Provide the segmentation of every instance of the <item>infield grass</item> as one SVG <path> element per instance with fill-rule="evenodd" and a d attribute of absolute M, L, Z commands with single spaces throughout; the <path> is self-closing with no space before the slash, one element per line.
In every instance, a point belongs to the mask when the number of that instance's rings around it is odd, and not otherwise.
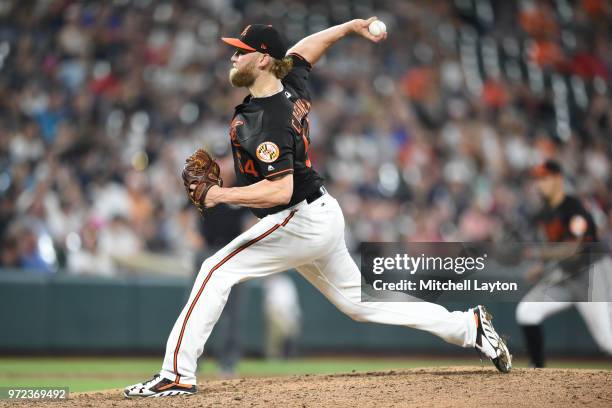
<path fill-rule="evenodd" d="M 100 358 L 80 357 L 52 358 L 10 357 L 4 358 L 0 357 L 0 386 L 39 387 L 48 386 L 69 387 L 71 392 L 89 391 L 118 388 L 147 379 L 159 370 L 163 358 L 136 358 L 104 357 Z M 274 360 L 252 359 L 243 360 L 238 367 L 238 376 L 282 376 L 286 375 L 343 373 L 431 367 L 478 365 L 478 358 L 437 358 L 433 357 L 391 358 L 356 358 L 302 358 L 290 360 Z M 592 360 L 551 360 L 549 368 L 584 368 L 612 370 L 612 362 Z M 200 364 L 200 377 L 214 378 L 217 374 L 217 368 L 213 360 L 203 360 Z M 526 360 L 516 360 L 515 367 L 526 367 Z"/>

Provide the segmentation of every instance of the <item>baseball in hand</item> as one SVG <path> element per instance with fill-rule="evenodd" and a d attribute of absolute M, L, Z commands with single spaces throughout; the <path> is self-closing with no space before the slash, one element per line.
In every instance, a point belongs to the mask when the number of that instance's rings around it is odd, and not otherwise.
<path fill-rule="evenodd" d="M 383 22 L 379 20 L 372 21 L 369 25 L 368 29 L 371 34 L 377 37 L 386 32 L 386 26 Z"/>

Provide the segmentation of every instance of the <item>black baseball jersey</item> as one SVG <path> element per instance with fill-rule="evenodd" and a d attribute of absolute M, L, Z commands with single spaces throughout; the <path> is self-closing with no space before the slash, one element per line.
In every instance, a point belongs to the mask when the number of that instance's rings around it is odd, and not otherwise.
<path fill-rule="evenodd" d="M 265 179 L 272 179 L 292 173 L 294 185 L 293 194 L 288 204 L 264 209 L 250 208 L 255 215 L 260 218 L 299 203 L 318 190 L 323 184 L 323 179 L 312 169 L 308 154 L 308 150 L 310 142 L 308 114 L 311 106 L 308 82 L 311 66 L 306 60 L 297 55 L 291 55 L 293 62 L 293 68 L 282 81 L 283 91 L 266 98 L 256 98 L 249 95 L 236 107 L 230 127 L 230 136 L 238 187 L 250 185 Z"/>
<path fill-rule="evenodd" d="M 583 243 L 574 255 L 568 253 L 568 258 L 561 261 L 558 266 L 574 275 L 600 258 L 605 252 L 605 250 L 598 241 L 596 226 L 591 215 L 577 198 L 572 196 L 566 196 L 562 202 L 556 207 L 545 205 L 536 218 L 548 242 L 560 242 L 575 241 Z"/>
<path fill-rule="evenodd" d="M 550 242 L 575 241 L 579 240 L 587 242 L 597 242 L 597 233 L 595 224 L 590 214 L 576 197 L 567 195 L 559 205 L 553 208 L 548 205 L 544 206 L 536 218 L 538 223 L 542 228 L 547 240 Z"/>

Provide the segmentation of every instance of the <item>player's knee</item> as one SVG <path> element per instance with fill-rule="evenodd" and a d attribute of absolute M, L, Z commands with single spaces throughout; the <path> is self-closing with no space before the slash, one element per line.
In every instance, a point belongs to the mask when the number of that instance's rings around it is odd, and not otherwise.
<path fill-rule="evenodd" d="M 202 275 L 203 274 L 205 276 L 214 268 L 215 264 L 213 257 L 208 257 L 210 258 L 205 259 L 201 265 L 199 270 L 198 275 Z"/>
<path fill-rule="evenodd" d="M 342 312 L 353 320 L 359 322 L 363 322 L 367 321 L 366 315 L 366 311 L 359 302 L 347 300 L 337 305 Z"/>
<path fill-rule="evenodd" d="M 537 307 L 537 303 L 527 302 L 522 302 L 518 304 L 515 315 L 517 323 L 521 325 L 537 325 L 541 323 L 543 319 L 542 315 Z"/>
<path fill-rule="evenodd" d="M 364 314 L 361 312 L 357 310 L 352 310 L 347 313 L 346 314 L 353 320 L 359 322 L 366 322 L 368 321 Z"/>
<path fill-rule="evenodd" d="M 198 278 L 200 282 L 206 282 L 206 286 L 213 286 L 228 287 L 230 288 L 240 281 L 239 275 L 235 274 L 231 269 L 224 266 L 218 266 L 212 258 L 209 258 L 203 262 L 199 272 Z"/>
<path fill-rule="evenodd" d="M 232 270 L 224 268 L 220 268 L 217 270 L 215 270 L 210 279 L 215 281 L 219 285 L 223 287 L 228 287 L 230 288 L 240 282 L 240 275 L 233 272 Z"/>
<path fill-rule="evenodd" d="M 367 320 L 361 313 L 350 311 L 351 312 L 346 312 L 344 313 L 354 321 L 359 322 L 366 322 Z"/>

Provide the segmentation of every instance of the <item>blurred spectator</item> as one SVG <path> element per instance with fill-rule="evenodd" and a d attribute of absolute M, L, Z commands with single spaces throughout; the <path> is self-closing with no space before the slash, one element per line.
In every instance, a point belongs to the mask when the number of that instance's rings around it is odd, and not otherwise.
<path fill-rule="evenodd" d="M 45 233 L 38 234 L 33 225 L 24 225 L 17 226 L 14 234 L 14 238 L 17 242 L 18 262 L 18 266 L 25 269 L 35 271 L 41 273 L 51 273 L 55 272 L 55 254 L 52 249 L 50 237 Z"/>
<path fill-rule="evenodd" d="M 7 268 L 17 268 L 21 266 L 20 264 L 18 246 L 16 237 L 5 236 L 1 243 L 0 256 L 0 267 Z"/>
<path fill-rule="evenodd" d="M 78 274 L 106 276 L 111 276 L 116 273 L 116 269 L 109 254 L 103 253 L 99 248 L 97 227 L 91 222 L 81 228 L 81 235 L 73 234 L 69 237 L 68 247 L 69 251 L 67 258 L 67 268 L 71 273 Z"/>
<path fill-rule="evenodd" d="M 99 236 L 99 241 L 98 245 L 101 254 L 114 260 L 119 261 L 127 259 L 136 255 L 143 249 L 143 241 L 136 235 L 127 219 L 119 215 L 115 215 L 101 230 Z"/>

